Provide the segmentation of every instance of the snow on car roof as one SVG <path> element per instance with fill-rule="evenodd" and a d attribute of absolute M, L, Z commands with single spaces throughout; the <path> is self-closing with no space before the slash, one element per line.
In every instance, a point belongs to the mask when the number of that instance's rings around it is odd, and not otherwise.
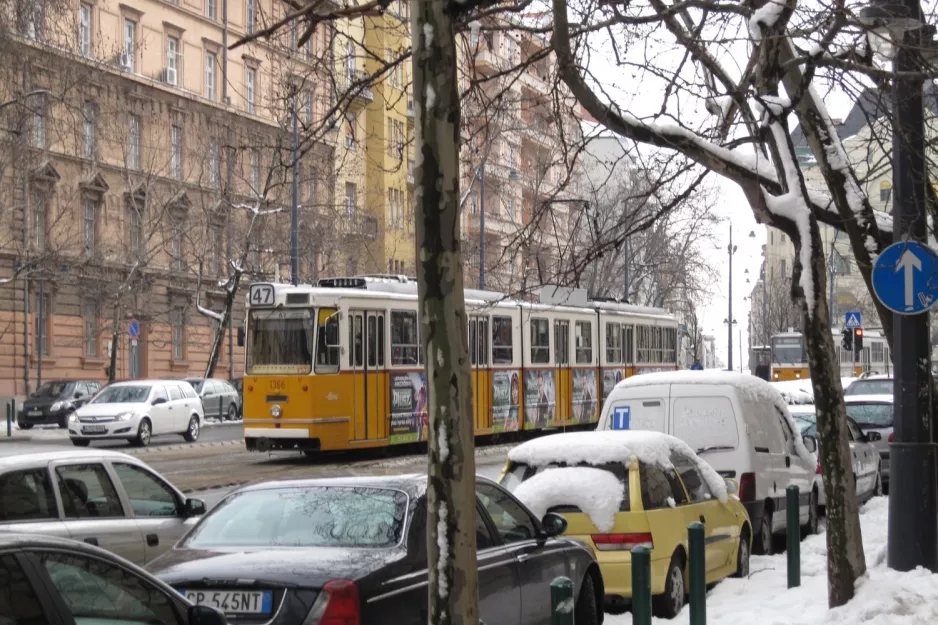
<path fill-rule="evenodd" d="M 673 469 L 670 457 L 672 452 L 677 451 L 694 460 L 698 469 L 715 497 L 726 502 L 727 494 L 724 480 L 711 466 L 699 458 L 685 442 L 673 436 L 654 431 L 619 431 L 603 430 L 599 431 L 564 433 L 544 436 L 524 443 L 512 449 L 508 454 L 510 462 L 535 466 L 543 466 L 555 463 L 574 465 L 582 463 L 595 466 L 618 461 L 628 467 L 636 460 L 665 469 Z"/>
<path fill-rule="evenodd" d="M 539 518 L 543 517 L 551 507 L 563 505 L 574 505 L 587 515 L 596 527 L 603 532 L 610 532 L 614 526 L 616 514 L 619 510 L 625 494 L 624 486 L 614 474 L 605 470 L 588 467 L 566 467 L 548 469 L 535 475 L 518 486 L 513 493 L 533 513 Z"/>

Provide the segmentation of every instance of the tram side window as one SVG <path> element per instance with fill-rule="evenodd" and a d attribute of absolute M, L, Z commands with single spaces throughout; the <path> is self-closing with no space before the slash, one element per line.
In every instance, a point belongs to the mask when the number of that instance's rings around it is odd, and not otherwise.
<path fill-rule="evenodd" d="M 621 324 L 609 322 L 606 323 L 606 362 L 609 364 L 618 364 L 622 363 L 622 342 Z"/>
<path fill-rule="evenodd" d="M 642 363 L 646 363 L 650 362 L 649 353 L 649 345 L 650 337 L 649 332 L 650 328 L 647 326 L 641 325 L 637 327 L 637 356 L 636 361 Z"/>
<path fill-rule="evenodd" d="M 415 366 L 419 365 L 419 343 L 416 311 L 391 311 L 391 365 Z"/>
<path fill-rule="evenodd" d="M 554 320 L 554 343 L 555 365 L 569 365 L 569 322 L 562 320 Z"/>
<path fill-rule="evenodd" d="M 577 321 L 575 324 L 575 359 L 577 364 L 590 364 L 592 361 L 592 347 L 591 322 L 585 321 Z"/>
<path fill-rule="evenodd" d="M 494 364 L 512 364 L 513 360 L 513 345 L 512 322 L 511 317 L 500 317 L 496 316 L 492 318 L 492 352 Z"/>
<path fill-rule="evenodd" d="M 634 344 L 634 326 L 628 325 L 623 325 L 623 360 L 625 364 L 633 365 L 635 361 Z"/>
<path fill-rule="evenodd" d="M 549 341 L 549 323 L 547 319 L 539 318 L 533 318 L 530 325 L 531 331 L 531 360 L 532 364 L 546 364 L 550 362 Z"/>
<path fill-rule="evenodd" d="M 488 319 L 481 317 L 471 317 L 469 325 L 469 347 L 472 365 L 488 365 Z"/>
<path fill-rule="evenodd" d="M 317 352 L 315 370 L 317 374 L 337 373 L 339 367 L 340 339 L 338 310 L 331 308 L 321 308 L 318 312 Z"/>

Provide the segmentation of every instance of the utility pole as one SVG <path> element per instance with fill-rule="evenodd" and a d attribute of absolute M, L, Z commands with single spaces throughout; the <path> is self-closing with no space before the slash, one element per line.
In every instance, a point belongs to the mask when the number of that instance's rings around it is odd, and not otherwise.
<path fill-rule="evenodd" d="M 292 198 L 291 223 L 291 284 L 296 287 L 299 283 L 299 254 L 298 231 L 299 172 L 298 161 L 298 97 L 297 88 L 294 84 L 293 88 L 291 110 L 292 116 Z"/>
<path fill-rule="evenodd" d="M 729 244 L 727 248 L 728 252 L 729 266 L 728 295 L 728 309 L 727 328 L 728 328 L 727 371 L 734 371 L 733 358 L 733 305 L 732 258 L 736 249 L 733 245 L 732 240 L 732 224 L 730 224 L 729 233 Z"/>
<path fill-rule="evenodd" d="M 480 269 L 479 274 L 480 290 L 485 290 L 486 252 L 485 245 L 486 241 L 485 222 L 485 162 L 484 159 L 480 167 L 479 177 L 480 181 Z"/>
<path fill-rule="evenodd" d="M 887 564 L 891 568 L 905 572 L 921 566 L 938 572 L 938 506 L 936 500 L 936 445 L 932 442 L 931 429 L 929 312 L 910 315 L 894 314 L 895 377 L 894 390 L 894 441 L 890 446 L 890 481 L 887 554 Z M 918 0 L 907 0 L 904 7 L 907 16 L 918 20 L 918 26 L 897 33 L 893 86 L 895 118 L 893 123 L 894 211 L 894 242 L 915 240 L 927 245 L 925 186 L 927 182 L 925 158 L 923 79 L 912 74 L 921 71 L 921 46 L 930 42 L 934 30 L 925 26 Z"/>
<path fill-rule="evenodd" d="M 45 316 L 46 312 L 45 308 L 44 287 L 44 268 L 40 268 L 39 281 L 38 321 L 37 328 L 37 390 L 42 384 L 42 364 L 44 352 L 45 327 Z"/>
<path fill-rule="evenodd" d="M 232 257 L 231 232 L 231 212 L 232 208 L 230 198 L 233 170 L 232 128 L 229 123 L 227 130 L 226 179 L 224 195 L 225 200 L 224 205 L 228 213 L 226 221 L 227 226 L 226 247 L 226 258 L 230 262 Z M 227 108 L 229 104 L 228 87 L 228 0 L 222 0 L 223 23 L 222 44 L 222 104 Z M 233 353 L 234 341 L 233 319 L 234 307 L 234 302 L 232 302 L 228 323 L 228 358 L 229 362 L 228 373 L 229 381 L 234 379 L 234 357 Z M 226 271 L 231 269 L 227 266 Z"/>
<path fill-rule="evenodd" d="M 629 302 L 630 272 L 629 274 L 630 266 L 630 240 L 628 236 L 626 236 L 624 242 L 624 295 L 623 300 L 627 305 Z"/>

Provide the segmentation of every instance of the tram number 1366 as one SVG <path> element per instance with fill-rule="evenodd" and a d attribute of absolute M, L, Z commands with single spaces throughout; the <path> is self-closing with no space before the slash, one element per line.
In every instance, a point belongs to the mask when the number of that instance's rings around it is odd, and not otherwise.
<path fill-rule="evenodd" d="M 272 306 L 274 303 L 274 289 L 272 285 L 268 284 L 254 284 L 250 286 L 249 293 L 249 301 L 252 306 Z"/>

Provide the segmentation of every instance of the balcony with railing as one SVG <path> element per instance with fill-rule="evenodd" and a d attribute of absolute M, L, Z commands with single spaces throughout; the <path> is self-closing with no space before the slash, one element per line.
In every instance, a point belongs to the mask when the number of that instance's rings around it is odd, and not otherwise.
<path fill-rule="evenodd" d="M 377 238 L 378 225 L 378 221 L 376 217 L 368 215 L 346 214 L 339 219 L 338 227 L 341 234 L 349 238 L 360 238 L 373 240 Z"/>
<path fill-rule="evenodd" d="M 343 78 L 340 95 L 347 95 L 350 99 L 350 106 L 364 106 L 374 101 L 374 94 L 372 88 L 373 77 L 370 73 L 364 70 L 347 68 L 346 72 Z"/>

